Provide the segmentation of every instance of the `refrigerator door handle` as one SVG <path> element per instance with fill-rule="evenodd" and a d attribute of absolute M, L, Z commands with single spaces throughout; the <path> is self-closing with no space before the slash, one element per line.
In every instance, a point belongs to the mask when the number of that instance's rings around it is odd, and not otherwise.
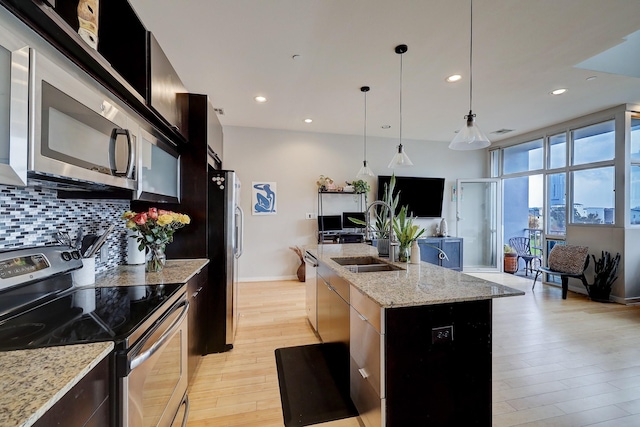
<path fill-rule="evenodd" d="M 241 257 L 243 253 L 244 229 L 244 211 L 240 206 L 236 206 L 236 210 L 238 213 L 239 220 L 236 226 L 236 245 L 235 258 Z"/>

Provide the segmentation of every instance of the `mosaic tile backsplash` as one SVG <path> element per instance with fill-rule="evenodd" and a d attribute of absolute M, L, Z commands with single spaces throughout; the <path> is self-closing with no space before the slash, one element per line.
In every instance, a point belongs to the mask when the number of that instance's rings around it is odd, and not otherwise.
<path fill-rule="evenodd" d="M 127 229 L 124 221 L 119 218 L 123 212 L 130 209 L 130 202 L 126 200 L 80 200 L 58 199 L 56 190 L 38 187 L 17 187 L 0 185 L 0 250 L 30 246 L 37 246 L 55 243 L 54 233 L 58 231 L 67 231 L 73 241 L 80 227 L 82 227 L 84 235 L 91 234 L 101 235 L 113 222 L 116 226 L 104 245 L 108 250 L 109 256 L 101 260 L 99 251 L 96 261 L 96 272 L 102 272 L 125 262 Z"/>

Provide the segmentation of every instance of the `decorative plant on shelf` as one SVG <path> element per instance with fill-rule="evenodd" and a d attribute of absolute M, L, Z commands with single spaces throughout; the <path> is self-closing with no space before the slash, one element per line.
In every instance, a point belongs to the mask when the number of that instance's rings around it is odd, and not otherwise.
<path fill-rule="evenodd" d="M 594 254 L 591 255 L 594 262 L 594 282 L 588 288 L 590 298 L 595 301 L 608 302 L 613 284 L 617 278 L 617 269 L 621 257 L 618 252 L 614 258 L 608 251 L 602 251 L 600 259 L 596 259 Z"/>
<path fill-rule="evenodd" d="M 327 176 L 321 175 L 320 176 L 316 183 L 319 191 L 323 191 L 334 190 L 335 188 L 334 180 Z"/>
<path fill-rule="evenodd" d="M 363 180 L 356 180 L 349 184 L 347 181 L 347 185 L 351 185 L 354 187 L 354 190 L 356 194 L 364 194 L 365 207 L 366 206 L 368 206 L 368 192 L 370 191 L 370 187 L 369 183 Z"/>
<path fill-rule="evenodd" d="M 399 261 L 408 261 L 411 244 L 423 234 L 425 230 L 417 225 L 413 224 L 415 218 L 412 216 L 407 214 L 407 206 L 402 206 L 398 214 L 394 219 L 393 228 L 399 243 Z"/>

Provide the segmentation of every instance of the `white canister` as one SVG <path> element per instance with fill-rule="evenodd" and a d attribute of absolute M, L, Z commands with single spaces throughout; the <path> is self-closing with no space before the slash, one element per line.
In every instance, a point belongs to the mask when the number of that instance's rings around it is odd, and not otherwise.
<path fill-rule="evenodd" d="M 412 264 L 420 264 L 421 261 L 420 248 L 418 244 L 417 240 L 414 240 L 411 245 L 410 262 Z"/>
<path fill-rule="evenodd" d="M 145 263 L 145 252 L 138 249 L 139 244 L 137 239 L 138 235 L 131 235 L 127 237 L 127 264 L 132 265 L 139 265 Z"/>
<path fill-rule="evenodd" d="M 449 236 L 448 235 L 448 228 L 447 223 L 445 218 L 442 218 L 440 224 L 440 228 L 439 232 L 440 236 L 445 237 Z"/>
<path fill-rule="evenodd" d="M 82 261 L 83 267 L 79 269 L 72 272 L 73 283 L 77 286 L 83 286 L 90 285 L 95 283 L 95 256 L 90 258 L 83 258 Z"/>

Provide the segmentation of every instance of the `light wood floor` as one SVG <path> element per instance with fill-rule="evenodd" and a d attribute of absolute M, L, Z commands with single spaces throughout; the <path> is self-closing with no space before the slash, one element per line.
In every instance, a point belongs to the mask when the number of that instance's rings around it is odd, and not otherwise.
<path fill-rule="evenodd" d="M 535 292 L 531 292 L 531 280 L 506 274 L 477 274 L 482 277 L 526 291 L 525 296 L 493 300 L 493 427 L 522 426 L 586 426 L 611 427 L 640 426 L 640 308 L 591 302 L 584 296 L 570 292 L 567 300 L 562 300 L 560 288 L 538 284 Z M 205 356 L 201 361 L 190 394 L 191 405 L 188 427 L 212 426 L 283 427 L 274 352 L 275 348 L 319 342 L 305 318 L 304 285 L 295 281 L 240 283 L 240 320 L 234 349 L 226 353 Z M 358 419 L 348 419 L 320 425 L 324 427 L 359 427 Z"/>

